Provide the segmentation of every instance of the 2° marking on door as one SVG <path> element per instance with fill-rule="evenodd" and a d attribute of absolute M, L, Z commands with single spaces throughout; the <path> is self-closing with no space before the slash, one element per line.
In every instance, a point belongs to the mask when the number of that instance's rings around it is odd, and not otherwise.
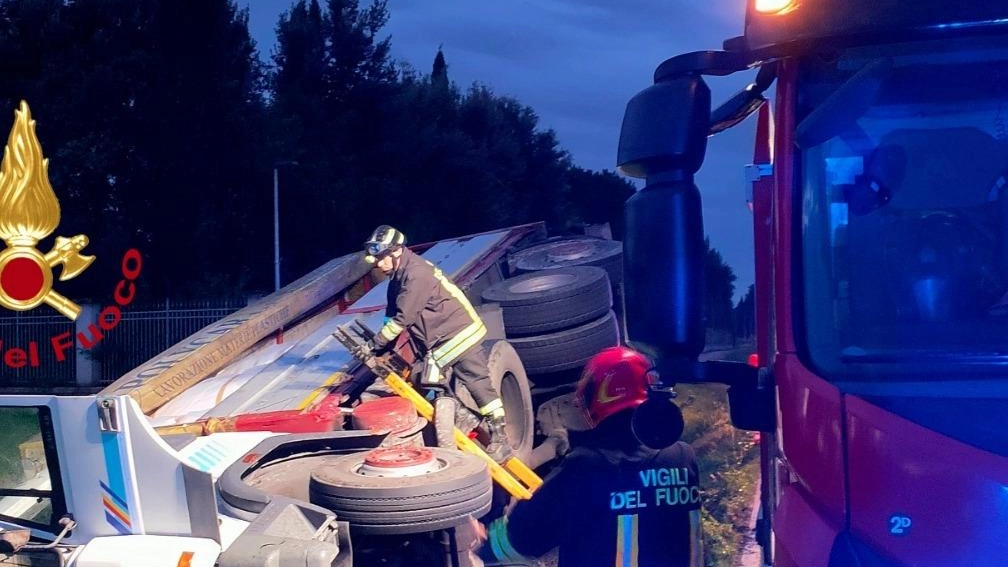
<path fill-rule="evenodd" d="M 907 535 L 912 524 L 912 519 L 908 516 L 900 514 L 894 514 L 890 516 L 888 523 L 890 534 L 896 536 L 903 536 Z"/>

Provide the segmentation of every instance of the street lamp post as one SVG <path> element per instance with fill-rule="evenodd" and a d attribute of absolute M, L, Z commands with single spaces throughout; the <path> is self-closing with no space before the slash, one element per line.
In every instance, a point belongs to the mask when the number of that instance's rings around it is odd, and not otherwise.
<path fill-rule="evenodd" d="M 280 249 L 279 226 L 279 168 L 286 165 L 296 166 L 299 165 L 297 161 L 283 161 L 274 163 L 273 174 L 273 213 L 274 235 L 274 281 L 275 291 L 280 290 Z"/>

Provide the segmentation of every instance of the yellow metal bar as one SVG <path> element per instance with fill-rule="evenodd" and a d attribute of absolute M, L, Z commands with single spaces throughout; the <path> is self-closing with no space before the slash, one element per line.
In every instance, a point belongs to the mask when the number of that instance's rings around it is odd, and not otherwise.
<path fill-rule="evenodd" d="M 534 492 L 543 484 L 543 480 L 531 469 L 527 465 L 517 458 L 511 458 L 504 464 L 504 468 L 512 474 L 516 478 L 527 486 L 529 490 Z"/>
<path fill-rule="evenodd" d="M 531 498 L 532 492 L 522 484 L 499 464 L 488 456 L 484 450 L 459 429 L 455 427 L 454 434 L 455 440 L 460 450 L 473 454 L 481 458 L 487 463 L 492 477 L 496 481 L 514 497 L 525 500 Z M 518 459 L 512 457 L 509 461 Z"/>
<path fill-rule="evenodd" d="M 396 394 L 407 399 L 414 405 L 420 415 L 429 421 L 433 420 L 433 407 L 427 400 L 395 373 L 390 373 L 385 377 L 385 381 Z"/>
<path fill-rule="evenodd" d="M 192 434 L 198 436 L 202 436 L 204 431 L 203 428 L 203 423 L 191 423 L 175 425 L 159 426 L 154 428 L 156 432 L 160 435 Z"/>
<path fill-rule="evenodd" d="M 334 383 L 343 381 L 347 376 L 344 372 L 338 371 L 328 377 L 321 386 L 312 391 L 309 395 L 300 402 L 296 408 L 297 411 L 301 411 L 305 409 L 313 402 L 324 392 L 326 392 Z"/>
<path fill-rule="evenodd" d="M 517 458 L 512 458 L 508 460 L 504 468 L 488 456 L 484 450 L 459 429 L 455 427 L 454 434 L 455 441 L 460 450 L 473 454 L 483 459 L 487 464 L 490 470 L 492 478 L 513 496 L 520 499 L 528 499 L 532 497 L 532 492 L 542 484 L 542 480 L 536 474 Z M 395 373 L 390 373 L 385 377 L 385 381 L 396 394 L 409 400 L 415 407 L 420 415 L 429 421 L 433 420 L 434 409 L 430 402 Z"/>

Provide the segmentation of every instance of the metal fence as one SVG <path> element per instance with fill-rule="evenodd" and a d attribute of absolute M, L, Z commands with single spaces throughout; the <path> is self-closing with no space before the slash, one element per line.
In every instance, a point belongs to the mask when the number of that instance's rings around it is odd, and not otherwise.
<path fill-rule="evenodd" d="M 178 301 L 167 300 L 143 305 L 133 304 L 122 310 L 121 318 L 112 330 L 103 331 L 97 321 L 98 306 L 86 306 L 76 323 L 60 315 L 17 313 L 0 317 L 0 375 L 5 386 L 43 386 L 106 385 L 204 327 L 223 318 L 246 305 L 246 300 L 234 300 Z M 26 362 L 20 366 L 21 353 L 9 354 L 11 347 L 24 350 Z M 72 337 L 76 348 L 59 348 L 57 342 L 65 344 Z"/>

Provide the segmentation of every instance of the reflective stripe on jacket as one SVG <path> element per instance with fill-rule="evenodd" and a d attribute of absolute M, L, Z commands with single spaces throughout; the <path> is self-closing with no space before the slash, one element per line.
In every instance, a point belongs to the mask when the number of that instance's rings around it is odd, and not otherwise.
<path fill-rule="evenodd" d="M 435 363 L 442 368 L 448 366 L 463 353 L 480 342 L 486 334 L 486 327 L 465 295 L 440 269 L 408 249 L 404 247 L 399 266 L 391 276 L 388 287 L 386 315 L 389 319 L 375 337 L 375 347 L 382 348 L 406 329 L 416 342 L 430 352 Z"/>
<path fill-rule="evenodd" d="M 680 442 L 659 452 L 641 445 L 633 451 L 577 446 L 551 471 L 532 499 L 517 502 L 506 523 L 497 523 L 489 533 L 491 549 L 498 559 L 514 561 L 522 556 L 537 557 L 554 548 L 559 547 L 558 567 L 689 567 L 691 546 L 690 513 L 701 506 L 698 473 L 694 450 L 688 445 Z"/>

